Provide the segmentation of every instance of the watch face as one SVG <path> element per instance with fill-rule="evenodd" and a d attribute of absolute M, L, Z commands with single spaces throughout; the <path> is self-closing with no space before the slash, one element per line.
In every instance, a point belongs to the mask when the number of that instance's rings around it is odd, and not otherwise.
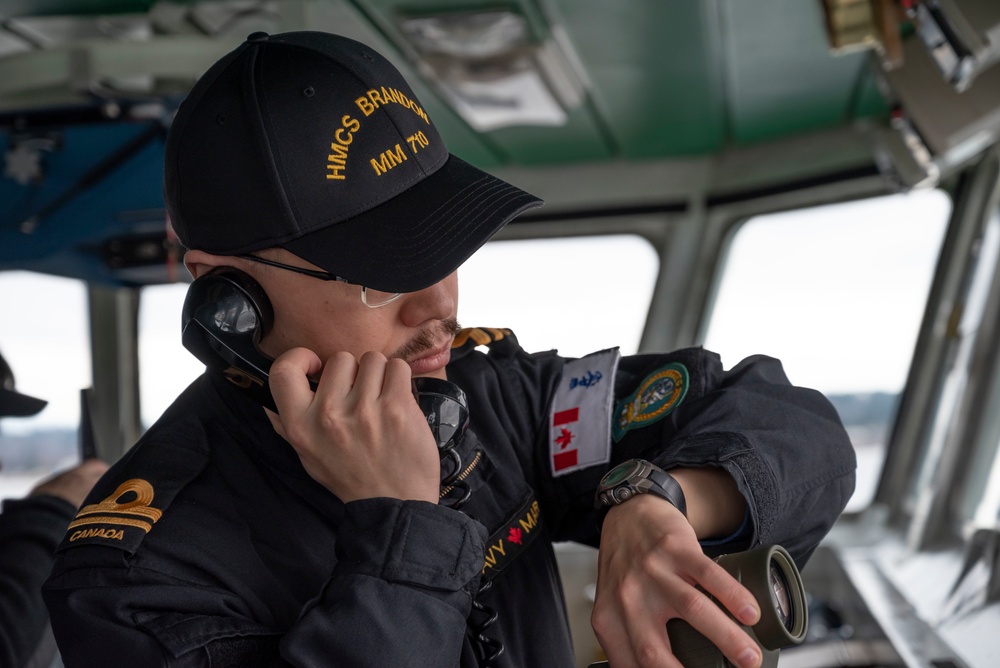
<path fill-rule="evenodd" d="M 610 487 L 616 485 L 625 480 L 638 468 L 638 463 L 631 461 L 620 464 L 606 473 L 601 481 L 601 485 L 605 487 Z"/>

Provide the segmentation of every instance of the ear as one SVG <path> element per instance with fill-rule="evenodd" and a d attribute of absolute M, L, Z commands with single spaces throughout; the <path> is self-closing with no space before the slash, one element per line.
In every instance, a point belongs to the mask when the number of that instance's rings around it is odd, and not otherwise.
<path fill-rule="evenodd" d="M 200 250 L 188 250 L 184 256 L 184 265 L 195 280 L 213 268 L 221 266 L 232 266 L 234 263 L 232 257 L 211 254 Z"/>

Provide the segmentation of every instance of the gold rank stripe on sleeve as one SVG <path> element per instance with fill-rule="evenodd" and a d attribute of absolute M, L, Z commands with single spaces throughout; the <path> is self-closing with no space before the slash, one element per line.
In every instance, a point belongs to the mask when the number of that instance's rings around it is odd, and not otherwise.
<path fill-rule="evenodd" d="M 128 526 L 141 529 L 145 532 L 149 532 L 153 525 L 148 521 L 125 517 L 112 517 L 99 515 L 75 520 L 69 524 L 68 529 L 73 529 L 78 527 L 87 525 L 106 524 Z"/>
<path fill-rule="evenodd" d="M 457 360 L 478 350 L 488 348 L 489 353 L 504 356 L 516 355 L 522 350 L 512 329 L 479 327 L 461 329 L 454 338 L 451 351 L 452 360 Z"/>
<path fill-rule="evenodd" d="M 145 532 L 149 532 L 154 524 L 162 515 L 162 511 L 151 506 L 154 496 L 153 486 L 145 480 L 136 478 L 122 483 L 114 492 L 99 503 L 84 506 L 78 513 L 75 519 L 69 526 L 70 530 L 81 526 L 98 524 L 128 526 L 141 529 Z"/>
<path fill-rule="evenodd" d="M 454 340 L 452 346 L 454 348 L 459 348 L 471 341 L 476 345 L 488 345 L 491 343 L 502 340 L 511 334 L 511 330 L 507 329 L 489 328 L 466 328 L 459 331 Z"/>

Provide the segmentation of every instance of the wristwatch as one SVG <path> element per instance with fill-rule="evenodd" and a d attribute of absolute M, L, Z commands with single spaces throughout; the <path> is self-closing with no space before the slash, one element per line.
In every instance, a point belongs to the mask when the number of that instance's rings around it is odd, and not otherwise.
<path fill-rule="evenodd" d="M 607 511 L 614 505 L 618 505 L 639 494 L 651 493 L 661 497 L 674 506 L 686 516 L 686 503 L 683 491 L 679 484 L 671 475 L 652 463 L 641 459 L 632 459 L 619 464 L 604 475 L 599 484 L 595 498 L 595 507 Z"/>

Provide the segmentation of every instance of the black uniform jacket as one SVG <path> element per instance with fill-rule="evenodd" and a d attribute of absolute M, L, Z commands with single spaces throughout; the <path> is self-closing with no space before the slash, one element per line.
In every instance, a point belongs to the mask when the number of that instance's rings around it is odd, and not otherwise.
<path fill-rule="evenodd" d="M 49 665 L 55 650 L 48 628 L 48 617 L 41 596 L 41 586 L 49 574 L 54 558 L 53 554 L 76 510 L 71 503 L 59 497 L 48 495 L 37 495 L 21 499 L 8 499 L 3 502 L 3 510 L 0 514 L 0 666 L 18 668 L 28 665 Z"/>
<path fill-rule="evenodd" d="M 376 498 L 344 504 L 307 475 L 291 447 L 275 434 L 262 410 L 216 374 L 197 379 L 99 483 L 66 534 L 44 593 L 65 666 L 80 666 L 477 666 L 477 655 L 502 642 L 505 651 L 495 665 L 510 667 L 573 667 L 572 649 L 552 541 L 572 540 L 597 545 L 600 536 L 592 501 L 599 477 L 614 463 L 640 454 L 664 466 L 721 466 L 733 475 L 750 508 L 744 532 L 705 549 L 722 553 L 770 543 L 782 543 L 801 565 L 834 522 L 853 490 L 855 461 L 852 448 L 832 406 L 817 392 L 791 386 L 774 358 L 752 357 L 725 373 L 716 354 L 699 349 L 623 358 L 614 373 L 579 373 L 583 367 L 555 354 L 526 355 L 508 330 L 464 330 L 457 339 L 447 376 L 467 393 L 472 425 L 459 447 L 463 478 L 471 494 L 459 511 L 447 505 L 462 489 L 449 491 L 441 504 Z M 614 404 L 615 436 L 604 463 L 566 467 L 574 439 L 558 425 L 577 416 L 576 410 L 554 412 L 561 385 L 601 387 Z M 488 354 L 475 349 L 476 343 L 488 343 Z M 494 610 L 498 619 L 482 629 Z"/>

